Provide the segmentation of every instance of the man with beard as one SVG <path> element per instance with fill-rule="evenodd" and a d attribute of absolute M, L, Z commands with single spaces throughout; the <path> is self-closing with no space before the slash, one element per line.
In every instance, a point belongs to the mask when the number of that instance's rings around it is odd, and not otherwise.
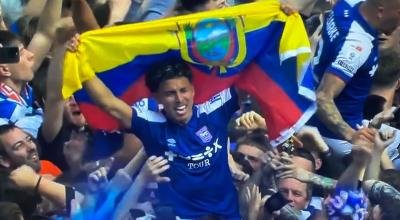
<path fill-rule="evenodd" d="M 61 208 L 65 208 L 68 200 L 67 196 L 73 190 L 43 177 L 38 174 L 41 168 L 36 140 L 29 134 L 12 124 L 0 125 L 0 201 L 6 201 L 13 202 L 19 205 L 25 216 L 28 219 L 37 211 L 37 206 L 41 201 L 40 194 Z"/>
<path fill-rule="evenodd" d="M 8 124 L 0 126 L 0 167 L 10 170 L 16 169 L 18 167 L 25 164 L 31 167 L 37 172 L 41 169 L 40 162 L 37 147 L 32 136 L 28 134 L 21 129 L 12 124 Z"/>

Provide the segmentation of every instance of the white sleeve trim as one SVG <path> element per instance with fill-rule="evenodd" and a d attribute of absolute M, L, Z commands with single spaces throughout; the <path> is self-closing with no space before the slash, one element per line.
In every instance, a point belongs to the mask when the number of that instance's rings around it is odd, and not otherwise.
<path fill-rule="evenodd" d="M 149 110 L 145 107 L 133 106 L 133 110 L 134 109 L 137 116 L 138 117 L 143 119 L 149 122 L 156 122 L 161 123 L 166 122 L 166 119 L 162 113 Z"/>
<path fill-rule="evenodd" d="M 344 74 L 351 78 L 358 70 L 367 60 L 372 50 L 373 46 L 372 42 L 375 38 L 363 30 L 361 26 L 357 23 L 353 22 L 351 26 L 348 34 L 335 60 L 332 64 L 332 67 L 340 71 Z"/>
<path fill-rule="evenodd" d="M 228 88 L 215 95 L 210 99 L 207 102 L 197 105 L 199 112 L 199 114 L 204 113 L 209 114 L 223 106 L 226 103 L 233 98 L 230 90 L 230 88 Z"/>

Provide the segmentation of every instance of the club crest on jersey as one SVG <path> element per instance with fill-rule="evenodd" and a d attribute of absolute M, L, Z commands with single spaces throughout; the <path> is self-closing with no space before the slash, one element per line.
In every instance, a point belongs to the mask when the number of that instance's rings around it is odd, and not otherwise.
<path fill-rule="evenodd" d="M 203 127 L 199 129 L 196 133 L 196 134 L 202 141 L 204 143 L 210 142 L 212 140 L 212 136 L 210 132 L 209 132 L 207 127 L 205 126 L 203 126 Z"/>

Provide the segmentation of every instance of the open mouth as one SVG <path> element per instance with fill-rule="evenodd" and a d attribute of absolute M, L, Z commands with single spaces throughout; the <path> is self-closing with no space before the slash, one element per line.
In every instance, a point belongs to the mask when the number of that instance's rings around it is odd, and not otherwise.
<path fill-rule="evenodd" d="M 186 105 L 182 105 L 177 107 L 176 106 L 175 110 L 178 115 L 184 115 L 185 114 L 187 110 L 187 106 Z"/>
<path fill-rule="evenodd" d="M 381 43 L 381 44 L 388 40 L 388 37 L 384 35 L 380 35 L 378 38 L 379 43 Z"/>
<path fill-rule="evenodd" d="M 80 116 L 81 114 L 81 112 L 79 111 L 73 111 L 72 114 L 74 116 Z"/>
<path fill-rule="evenodd" d="M 34 153 L 30 155 L 29 159 L 33 161 L 39 161 L 39 155 L 36 153 Z"/>

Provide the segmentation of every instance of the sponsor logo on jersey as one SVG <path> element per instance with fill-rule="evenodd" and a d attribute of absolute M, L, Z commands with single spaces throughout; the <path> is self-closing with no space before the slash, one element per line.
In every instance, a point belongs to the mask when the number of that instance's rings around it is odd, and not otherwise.
<path fill-rule="evenodd" d="M 176 140 L 172 138 L 168 138 L 170 139 L 167 139 L 167 146 L 170 147 L 176 147 Z"/>
<path fill-rule="evenodd" d="M 328 18 L 326 24 L 326 30 L 330 40 L 330 42 L 333 42 L 334 39 L 339 36 L 339 32 L 334 20 L 334 17 L 333 12 L 330 12 L 328 16 Z"/>
<path fill-rule="evenodd" d="M 370 77 L 373 77 L 374 76 L 376 71 L 378 68 L 378 64 L 375 64 L 369 72 Z"/>
<path fill-rule="evenodd" d="M 339 60 L 336 62 L 337 64 L 338 65 L 349 72 L 352 73 L 354 72 L 355 68 L 346 62 L 347 61 L 341 60 Z"/>
<path fill-rule="evenodd" d="M 191 170 L 206 167 L 211 166 L 211 158 L 215 156 L 219 152 L 223 150 L 223 146 L 218 142 L 219 140 L 217 137 L 216 140 L 210 145 L 205 147 L 204 151 L 197 154 L 185 156 L 181 155 L 178 153 L 171 150 L 165 152 L 164 155 L 166 156 L 167 160 L 171 162 L 175 161 L 175 158 L 179 158 L 184 160 L 188 162 L 186 162 L 187 168 Z"/>

